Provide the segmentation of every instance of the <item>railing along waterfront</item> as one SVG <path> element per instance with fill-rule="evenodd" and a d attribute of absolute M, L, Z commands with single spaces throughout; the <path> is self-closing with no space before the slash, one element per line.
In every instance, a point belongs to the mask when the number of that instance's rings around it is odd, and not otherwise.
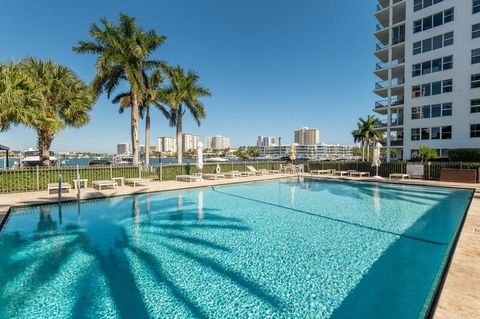
<path fill-rule="evenodd" d="M 159 180 L 174 180 L 176 175 L 183 174 L 192 174 L 198 172 L 195 164 L 172 164 L 162 165 L 154 167 L 152 166 L 113 165 L 101 166 L 83 166 L 53 167 L 36 167 L 4 170 L 0 170 L 0 193 L 20 192 L 31 191 L 42 191 L 47 189 L 48 183 L 57 183 L 59 175 L 62 175 L 62 181 L 74 186 L 73 180 L 77 179 L 77 174 L 82 179 L 88 179 L 87 186 L 91 187 L 94 180 L 109 180 L 115 177 L 134 178 L 138 177 Z M 283 162 L 276 161 L 272 162 L 263 161 L 261 162 L 249 161 L 247 162 L 233 162 L 219 163 L 222 172 L 233 170 L 245 171 L 248 164 L 258 169 L 278 169 Z M 205 163 L 203 170 L 204 173 L 213 173 L 216 169 L 217 163 Z"/>
<path fill-rule="evenodd" d="M 58 176 L 62 174 L 62 182 L 68 182 L 72 187 L 78 174 L 81 179 L 88 179 L 88 187 L 91 187 L 94 180 L 106 180 L 116 177 L 132 178 L 137 177 L 147 178 L 162 181 L 174 180 L 177 174 L 193 174 L 199 172 L 195 164 L 170 164 L 162 165 L 156 167 L 134 166 L 84 166 L 62 167 L 38 167 L 18 169 L 0 170 L 0 193 L 35 191 L 42 191 L 47 189 L 47 183 L 58 183 Z M 276 161 L 248 161 L 246 162 L 206 163 L 203 168 L 202 173 L 214 173 L 218 164 L 222 172 L 235 170 L 240 171 L 246 171 L 249 164 L 257 169 L 278 169 L 286 162 Z M 309 170 L 320 169 L 353 170 L 370 172 L 372 176 L 376 174 L 376 168 L 371 166 L 371 162 L 325 161 L 309 161 L 305 163 L 306 167 L 305 171 L 308 175 Z M 431 162 L 427 163 L 415 163 L 423 166 L 423 178 L 429 180 L 439 180 L 441 168 L 472 169 L 480 169 L 480 163 L 452 162 Z M 407 165 L 414 163 L 401 161 L 387 163 L 383 162 L 379 168 L 379 175 L 387 178 L 392 173 L 407 173 Z"/>

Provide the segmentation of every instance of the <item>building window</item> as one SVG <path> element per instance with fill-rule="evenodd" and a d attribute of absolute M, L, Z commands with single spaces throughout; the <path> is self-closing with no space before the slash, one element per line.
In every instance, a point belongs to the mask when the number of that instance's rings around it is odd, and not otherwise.
<path fill-rule="evenodd" d="M 453 36 L 454 36 L 453 32 L 449 32 L 442 35 L 440 35 L 420 41 L 413 43 L 413 55 L 419 54 L 423 52 L 427 52 L 445 47 L 453 44 Z"/>
<path fill-rule="evenodd" d="M 441 58 L 412 65 L 412 77 L 414 77 L 444 70 L 451 69 L 453 66 L 453 56 L 446 56 L 448 57 Z"/>
<path fill-rule="evenodd" d="M 472 138 L 476 138 L 480 137 L 480 124 L 473 124 L 471 125 L 470 126 L 470 137 Z"/>
<path fill-rule="evenodd" d="M 419 107 L 413 107 L 412 110 L 412 114 L 411 118 L 414 119 L 420 119 L 421 117 L 421 108 Z"/>
<path fill-rule="evenodd" d="M 420 140 L 420 129 L 416 128 L 418 129 L 411 129 L 411 140 L 414 141 Z"/>
<path fill-rule="evenodd" d="M 452 92 L 453 88 L 453 80 L 451 79 L 447 80 L 444 80 L 443 83 L 443 93 L 447 93 Z"/>
<path fill-rule="evenodd" d="M 475 75 L 471 75 L 471 86 L 472 90 L 474 88 L 479 88 L 480 86 L 480 74 L 473 74 Z"/>
<path fill-rule="evenodd" d="M 441 2 L 444 0 L 414 0 L 414 10 L 415 12 L 433 5 L 434 4 L 436 4 Z"/>
<path fill-rule="evenodd" d="M 471 113 L 480 113 L 480 99 L 472 99 L 471 102 Z"/>
<path fill-rule="evenodd" d="M 430 106 L 423 106 L 422 109 L 422 118 L 430 118 Z"/>
<path fill-rule="evenodd" d="M 480 12 L 480 0 L 473 0 L 472 3 L 473 6 L 472 13 L 475 14 L 479 12 Z"/>
<path fill-rule="evenodd" d="M 428 16 L 418 20 L 414 21 L 413 29 L 415 34 L 416 33 L 423 31 L 445 24 L 454 20 L 454 7 L 438 13 L 434 15 Z"/>
<path fill-rule="evenodd" d="M 420 76 L 421 74 L 421 63 L 416 64 L 412 65 L 412 77 Z"/>
<path fill-rule="evenodd" d="M 431 138 L 432 140 L 439 139 L 440 139 L 441 135 L 441 128 L 439 127 L 433 127 L 431 130 Z"/>
<path fill-rule="evenodd" d="M 480 23 L 478 24 L 476 24 L 472 26 L 472 39 L 474 39 L 480 37 Z"/>
<path fill-rule="evenodd" d="M 430 138 L 430 129 L 428 128 L 422 128 L 421 131 L 421 140 L 429 140 Z"/>
<path fill-rule="evenodd" d="M 452 114 L 452 103 L 445 103 L 443 104 L 442 105 L 442 115 L 440 115 L 444 117 L 447 116 L 451 116 Z"/>
<path fill-rule="evenodd" d="M 452 69 L 453 67 L 453 57 L 452 55 L 450 56 L 444 57 L 442 60 L 443 65 L 442 66 L 443 70 Z"/>
<path fill-rule="evenodd" d="M 443 126 L 442 129 L 442 139 L 451 139 L 452 137 L 452 127 L 450 126 Z"/>
<path fill-rule="evenodd" d="M 471 64 L 473 64 L 480 63 L 480 48 L 478 49 L 476 49 L 472 50 L 471 57 Z"/>

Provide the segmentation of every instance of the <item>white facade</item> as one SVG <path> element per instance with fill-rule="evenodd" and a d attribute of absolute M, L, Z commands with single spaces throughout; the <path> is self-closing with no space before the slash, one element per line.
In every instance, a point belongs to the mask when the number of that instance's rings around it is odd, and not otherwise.
<path fill-rule="evenodd" d="M 129 143 L 120 143 L 118 144 L 117 145 L 117 155 L 129 155 Z"/>
<path fill-rule="evenodd" d="M 262 136 L 258 136 L 256 145 L 259 147 L 264 146 L 271 146 L 275 145 L 275 139 L 274 137 Z"/>
<path fill-rule="evenodd" d="M 158 148 L 159 152 L 176 152 L 177 147 L 176 144 L 176 139 L 172 137 L 165 136 L 163 137 L 159 137 L 158 140 Z"/>
<path fill-rule="evenodd" d="M 480 49 L 480 25 L 479 37 L 473 38 L 471 29 L 480 22 L 480 8 L 474 12 L 473 4 L 479 1 L 455 0 L 380 0 L 375 16 L 379 22 L 375 35 L 379 41 L 375 55 L 380 61 L 376 67 L 375 74 L 379 77 L 374 92 L 383 99 L 375 103 L 374 111 L 384 116 L 380 127 L 385 133 L 387 150 L 397 149 L 397 158 L 412 159 L 421 145 L 435 148 L 440 155 L 445 155 L 449 149 L 462 148 L 480 148 L 480 133 L 475 132 L 475 124 L 480 124 L 480 108 L 471 107 L 472 100 L 480 98 L 480 88 L 472 88 L 472 75 L 480 73 L 480 58 L 472 62 L 472 50 Z"/>
<path fill-rule="evenodd" d="M 218 135 L 217 136 L 209 137 L 206 138 L 205 146 L 206 148 L 215 149 L 222 149 L 220 150 L 226 149 L 230 147 L 230 138 Z"/>
<path fill-rule="evenodd" d="M 326 160 L 349 159 L 354 159 L 352 151 L 353 147 L 344 145 L 334 144 L 301 145 L 295 144 L 295 148 L 296 158 L 299 159 L 303 158 L 313 160 Z M 289 156 L 291 148 L 291 145 L 286 145 L 284 146 L 263 146 L 259 147 L 260 157 L 264 157 L 272 159 L 276 159 L 285 156 Z"/>
<path fill-rule="evenodd" d="M 182 151 L 184 152 L 190 150 L 196 150 L 197 148 L 198 143 L 199 139 L 199 135 L 196 135 L 188 133 L 184 133 L 183 135 L 182 133 Z"/>
<path fill-rule="evenodd" d="M 320 136 L 319 134 L 319 130 L 314 128 L 303 127 L 302 129 L 294 131 L 294 142 L 301 145 L 314 145 L 319 143 Z"/>

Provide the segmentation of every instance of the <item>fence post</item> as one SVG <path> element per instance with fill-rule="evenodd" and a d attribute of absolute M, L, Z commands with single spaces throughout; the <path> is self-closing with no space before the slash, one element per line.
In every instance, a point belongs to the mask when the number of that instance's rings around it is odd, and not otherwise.
<path fill-rule="evenodd" d="M 39 171 L 39 168 L 37 164 L 36 167 L 36 187 L 38 192 L 40 189 Z"/>
<path fill-rule="evenodd" d="M 160 163 L 160 171 L 159 178 L 161 182 L 163 179 L 163 165 L 161 161 Z"/>
<path fill-rule="evenodd" d="M 61 204 L 61 200 L 62 186 L 62 176 L 63 175 L 59 174 L 58 181 L 58 201 L 59 205 Z"/>
<path fill-rule="evenodd" d="M 114 178 L 113 177 L 113 164 L 112 163 L 108 166 L 110 166 L 110 176 L 111 178 L 110 179 Z"/>
<path fill-rule="evenodd" d="M 140 179 L 141 177 L 141 166 L 139 163 L 138 168 L 138 175 Z"/>

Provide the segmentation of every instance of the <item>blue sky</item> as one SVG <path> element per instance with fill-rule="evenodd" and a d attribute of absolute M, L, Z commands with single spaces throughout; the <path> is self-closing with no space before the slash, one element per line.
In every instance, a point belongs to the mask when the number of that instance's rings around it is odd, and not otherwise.
<path fill-rule="evenodd" d="M 375 61 L 372 53 L 376 42 L 373 35 L 375 0 L 350 1 L 326 0 L 156 0 L 144 1 L 86 0 L 79 1 L 49 0 L 42 1 L 16 0 L 3 2 L 0 12 L 0 61 L 18 60 L 27 56 L 52 59 L 71 68 L 85 81 L 90 81 L 94 74 L 94 57 L 74 53 L 71 48 L 80 40 L 88 39 L 89 26 L 103 17 L 116 20 L 120 12 L 135 16 L 141 26 L 167 36 L 166 44 L 154 53 L 156 57 L 198 72 L 203 85 L 211 89 L 214 97 L 204 100 L 209 115 L 199 129 L 187 114 L 183 131 L 201 134 L 202 141 L 207 136 L 220 134 L 230 137 L 232 146 L 255 144 L 256 135 L 282 136 L 282 144 L 293 141 L 293 130 L 305 126 L 319 128 L 321 142 L 352 144 L 351 132 L 358 117 L 370 114 L 375 98 L 372 92 L 375 79 L 373 72 Z M 53 149 L 60 151 L 114 151 L 117 142 L 130 141 L 129 114 L 118 115 L 117 108 L 105 97 L 100 97 L 92 112 L 90 124 L 80 129 L 67 129 L 59 134 L 53 142 Z M 0 143 L 20 150 L 37 145 L 34 131 L 19 126 L 0 134 Z M 156 143 L 156 136 L 173 135 L 174 131 L 157 111 L 152 113 L 152 143 Z M 143 123 L 140 132 L 143 145 Z"/>

